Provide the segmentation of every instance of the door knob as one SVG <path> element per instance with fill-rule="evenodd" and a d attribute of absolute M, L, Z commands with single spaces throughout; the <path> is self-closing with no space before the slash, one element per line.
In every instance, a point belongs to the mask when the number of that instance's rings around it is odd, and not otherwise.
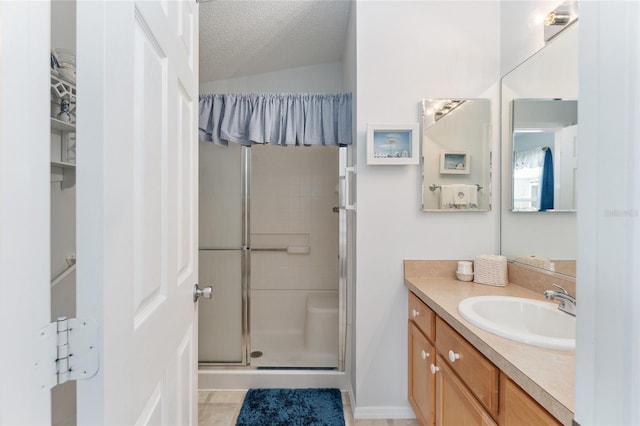
<path fill-rule="evenodd" d="M 210 286 L 205 287 L 201 289 L 199 288 L 197 282 L 194 286 L 193 291 L 193 302 L 197 302 L 200 297 L 204 297 L 206 299 L 210 299 L 212 298 L 212 294 L 213 288 Z"/>

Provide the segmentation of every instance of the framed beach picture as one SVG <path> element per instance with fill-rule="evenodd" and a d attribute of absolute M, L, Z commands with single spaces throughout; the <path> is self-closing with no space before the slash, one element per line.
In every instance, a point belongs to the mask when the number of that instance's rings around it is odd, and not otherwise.
<path fill-rule="evenodd" d="M 470 174 L 470 156 L 468 151 L 441 151 L 440 162 L 440 174 Z"/>
<path fill-rule="evenodd" d="M 418 124 L 398 125 L 379 125 L 369 124 L 367 127 L 367 164 L 372 165 L 415 165 L 419 164 L 419 147 Z"/>

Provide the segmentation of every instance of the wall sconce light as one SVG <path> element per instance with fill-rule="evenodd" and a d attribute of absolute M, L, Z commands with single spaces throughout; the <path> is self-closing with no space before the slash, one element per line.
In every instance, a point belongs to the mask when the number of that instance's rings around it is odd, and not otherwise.
<path fill-rule="evenodd" d="M 569 23 L 571 16 L 569 12 L 551 11 L 547 16 L 545 23 L 546 26 L 555 25 L 565 25 Z"/>
<path fill-rule="evenodd" d="M 548 14 L 544 23 L 544 42 L 548 41 L 566 28 L 578 18 L 578 5 L 576 0 L 570 0 L 572 1 L 567 1 Z"/>
<path fill-rule="evenodd" d="M 426 112 L 428 113 L 432 113 L 435 121 L 439 120 L 463 104 L 466 100 L 452 99 L 454 100 L 447 99 L 433 107 L 433 110 Z"/>

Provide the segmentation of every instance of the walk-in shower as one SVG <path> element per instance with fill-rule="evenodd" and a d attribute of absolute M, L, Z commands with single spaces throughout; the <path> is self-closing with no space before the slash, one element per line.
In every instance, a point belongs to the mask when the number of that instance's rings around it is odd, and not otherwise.
<path fill-rule="evenodd" d="M 250 148 L 232 143 L 227 147 L 200 142 L 199 258 L 200 284 L 214 286 L 214 299 L 199 305 L 199 361 L 202 369 L 292 369 L 342 371 L 344 367 L 346 322 L 345 305 L 346 279 L 344 275 L 346 223 L 343 194 L 344 182 L 338 170 L 345 165 L 346 149 L 333 146 L 294 146 L 254 145 Z"/>

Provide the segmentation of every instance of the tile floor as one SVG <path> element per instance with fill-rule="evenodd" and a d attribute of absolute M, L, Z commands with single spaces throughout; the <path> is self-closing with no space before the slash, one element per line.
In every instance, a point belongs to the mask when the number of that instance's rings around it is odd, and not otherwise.
<path fill-rule="evenodd" d="M 234 426 L 244 398 L 246 391 L 199 391 L 199 406 L 198 410 L 199 420 L 199 426 Z M 350 403 L 347 393 L 343 392 L 343 398 L 344 414 L 346 426 L 419 426 L 418 420 L 388 420 L 384 419 L 370 420 L 354 420 L 352 414 Z"/>

